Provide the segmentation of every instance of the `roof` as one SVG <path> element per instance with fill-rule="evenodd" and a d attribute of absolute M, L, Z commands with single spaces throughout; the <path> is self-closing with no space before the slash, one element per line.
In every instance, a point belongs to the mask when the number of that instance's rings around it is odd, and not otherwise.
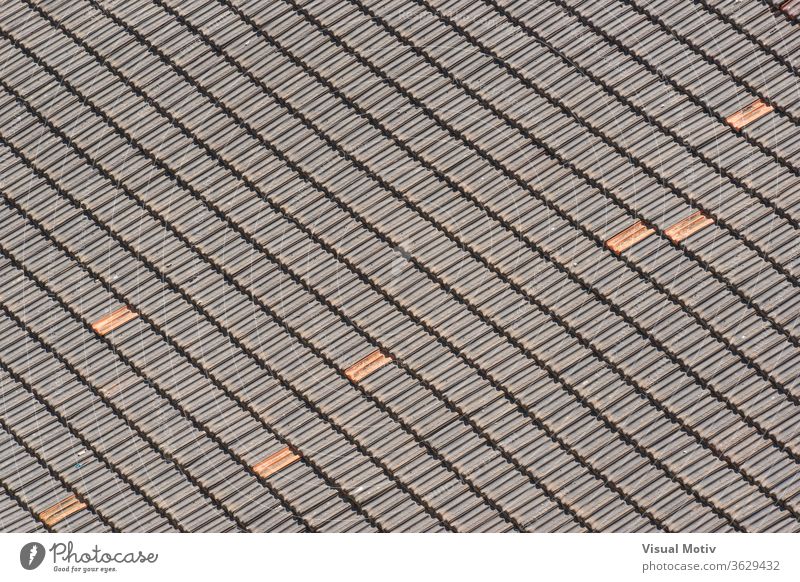
<path fill-rule="evenodd" d="M 800 94 L 795 69 L 800 41 L 794 1 L 510 0 L 198 0 L 60 1 L 6 0 L 0 10 L 0 531 L 694 531 L 800 531 Z"/>

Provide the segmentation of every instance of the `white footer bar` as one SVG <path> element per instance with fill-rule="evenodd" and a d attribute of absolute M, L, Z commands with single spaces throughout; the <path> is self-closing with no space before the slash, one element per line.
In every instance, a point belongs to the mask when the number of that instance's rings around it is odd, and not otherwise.
<path fill-rule="evenodd" d="M 252 578 L 260 581 L 293 580 L 322 580 L 326 582 L 437 581 L 574 580 L 623 582 L 629 580 L 726 580 L 759 581 L 800 580 L 797 557 L 800 539 L 796 534 L 740 534 L 718 535 L 694 534 L 472 534 L 468 535 L 376 534 L 293 534 L 0 534 L 0 580 L 85 580 L 144 581 L 165 579 L 227 582 Z"/>

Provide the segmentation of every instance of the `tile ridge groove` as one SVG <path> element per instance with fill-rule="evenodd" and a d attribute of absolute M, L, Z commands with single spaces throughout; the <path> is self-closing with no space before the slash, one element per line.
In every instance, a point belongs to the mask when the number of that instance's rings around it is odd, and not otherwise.
<path fill-rule="evenodd" d="M 769 8 L 770 12 L 773 16 L 777 13 L 782 15 L 785 19 L 793 24 L 798 24 L 800 17 L 800 13 L 795 14 L 785 11 L 784 8 L 796 8 L 799 6 L 789 6 L 796 0 L 783 0 L 777 3 L 772 3 L 765 0 L 762 0 L 762 3 Z"/>

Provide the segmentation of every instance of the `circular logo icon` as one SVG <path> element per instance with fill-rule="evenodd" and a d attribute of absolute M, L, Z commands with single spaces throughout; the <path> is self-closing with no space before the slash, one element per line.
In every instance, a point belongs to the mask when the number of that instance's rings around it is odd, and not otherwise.
<path fill-rule="evenodd" d="M 32 570 L 40 566 L 45 556 L 45 549 L 42 544 L 35 542 L 24 544 L 20 552 L 20 562 L 23 568 L 27 570 Z"/>

